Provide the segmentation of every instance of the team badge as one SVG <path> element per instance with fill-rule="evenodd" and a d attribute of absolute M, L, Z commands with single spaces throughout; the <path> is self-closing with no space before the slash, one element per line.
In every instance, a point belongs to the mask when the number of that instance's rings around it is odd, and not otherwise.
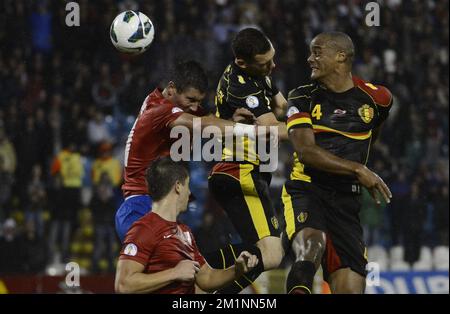
<path fill-rule="evenodd" d="M 130 256 L 136 256 L 138 250 L 136 245 L 132 243 L 130 243 L 125 247 L 124 252 L 124 254 Z"/>
<path fill-rule="evenodd" d="M 305 223 L 306 219 L 307 221 L 308 213 L 306 212 L 299 212 L 301 213 L 297 216 L 297 220 L 301 223 Z"/>
<path fill-rule="evenodd" d="M 277 229 L 279 228 L 279 225 L 278 220 L 274 215 L 271 219 L 271 222 L 274 228 Z"/>
<path fill-rule="evenodd" d="M 374 109 L 367 104 L 365 104 L 358 109 L 358 113 L 362 120 L 366 123 L 370 123 L 372 120 L 374 116 Z"/>
<path fill-rule="evenodd" d="M 289 118 L 293 115 L 300 112 L 296 107 L 293 106 L 289 108 L 287 112 L 287 118 Z"/>
<path fill-rule="evenodd" d="M 246 99 L 246 103 L 248 107 L 254 109 L 252 108 L 257 108 L 259 105 L 259 101 L 257 97 L 253 96 L 248 96 Z"/>

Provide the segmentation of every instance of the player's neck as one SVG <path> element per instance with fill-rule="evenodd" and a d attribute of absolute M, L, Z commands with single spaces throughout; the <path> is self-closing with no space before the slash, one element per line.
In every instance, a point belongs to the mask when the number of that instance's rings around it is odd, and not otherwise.
<path fill-rule="evenodd" d="M 324 77 L 321 81 L 321 83 L 329 90 L 336 93 L 341 93 L 346 91 L 349 90 L 354 87 L 354 85 L 351 72 L 343 73 L 337 73 L 339 72 L 328 75 L 330 76 Z"/>
<path fill-rule="evenodd" d="M 178 213 L 176 200 L 173 200 L 172 197 L 167 197 L 163 199 L 152 204 L 152 212 L 156 213 L 157 214 L 162 218 L 165 220 L 172 222 L 176 222 L 177 220 Z"/>

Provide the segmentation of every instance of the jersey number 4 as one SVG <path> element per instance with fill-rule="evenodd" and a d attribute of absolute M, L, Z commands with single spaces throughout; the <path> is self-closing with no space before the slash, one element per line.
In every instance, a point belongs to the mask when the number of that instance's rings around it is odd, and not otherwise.
<path fill-rule="evenodd" d="M 316 104 L 314 108 L 313 109 L 311 116 L 315 118 L 316 120 L 320 120 L 322 115 L 321 109 L 321 105 L 320 104 Z"/>

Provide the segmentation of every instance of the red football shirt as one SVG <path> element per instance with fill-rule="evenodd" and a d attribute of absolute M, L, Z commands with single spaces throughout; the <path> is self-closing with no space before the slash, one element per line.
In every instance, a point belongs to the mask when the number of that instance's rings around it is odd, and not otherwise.
<path fill-rule="evenodd" d="M 170 153 L 170 147 L 174 140 L 170 138 L 170 129 L 169 124 L 178 118 L 184 111 L 163 97 L 160 89 L 156 89 L 146 97 L 142 106 L 139 114 L 129 134 L 126 145 L 124 162 L 125 166 L 124 173 L 124 183 L 121 187 L 125 197 L 138 194 L 148 194 L 148 189 L 145 177 L 145 172 L 152 161 L 160 157 L 168 156 Z"/>
<path fill-rule="evenodd" d="M 144 273 L 155 273 L 175 267 L 180 261 L 188 259 L 199 262 L 201 267 L 206 261 L 199 251 L 190 228 L 186 225 L 175 222 L 166 221 L 156 213 L 150 212 L 134 223 L 126 235 L 122 249 L 120 253 L 120 259 L 129 259 L 144 265 Z M 176 281 L 152 293 L 160 294 L 191 294 L 195 293 L 195 283 L 179 282 Z"/>

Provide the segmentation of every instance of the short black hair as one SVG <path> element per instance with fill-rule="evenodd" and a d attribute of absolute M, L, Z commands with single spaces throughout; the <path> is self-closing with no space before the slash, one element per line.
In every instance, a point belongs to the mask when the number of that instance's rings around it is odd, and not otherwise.
<path fill-rule="evenodd" d="M 355 48 L 352 40 L 349 35 L 345 33 L 336 31 L 332 31 L 328 32 L 323 32 L 315 37 L 321 37 L 326 40 L 328 45 L 337 51 L 341 51 L 345 53 L 347 57 L 347 65 L 351 65 L 353 62 L 355 54 Z"/>
<path fill-rule="evenodd" d="M 191 87 L 196 89 L 202 93 L 206 93 L 208 86 L 208 79 L 206 74 L 202 66 L 198 62 L 190 60 L 191 61 L 187 61 L 176 63 L 172 71 L 170 79 L 175 85 L 175 86 L 180 93 Z"/>
<path fill-rule="evenodd" d="M 170 157 L 163 157 L 155 160 L 151 164 L 147 170 L 146 174 L 146 178 L 148 185 L 149 194 L 154 201 L 158 201 L 167 196 L 173 187 L 176 181 L 184 182 L 189 175 L 187 164 L 184 162 L 177 162 L 173 161 Z"/>
<path fill-rule="evenodd" d="M 271 47 L 271 42 L 262 32 L 255 28 L 246 28 L 237 33 L 232 42 L 232 47 L 233 53 L 236 58 L 240 58 L 247 62 L 250 62 L 254 60 L 255 55 L 267 53 Z"/>

